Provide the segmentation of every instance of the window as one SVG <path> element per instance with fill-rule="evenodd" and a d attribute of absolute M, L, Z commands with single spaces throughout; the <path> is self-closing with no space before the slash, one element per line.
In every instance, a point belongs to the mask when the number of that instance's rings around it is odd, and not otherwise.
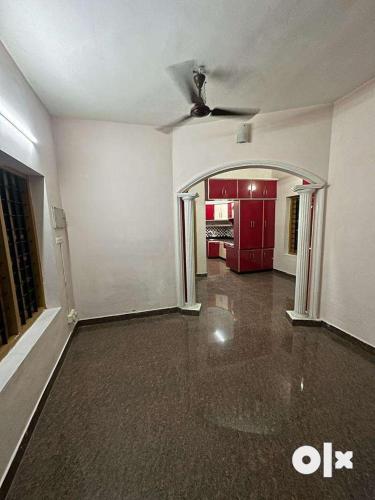
<path fill-rule="evenodd" d="M 3 168 L 0 168 L 0 194 L 1 198 L 0 211 L 0 278 L 1 282 L 0 293 L 0 356 L 6 352 L 15 341 L 17 336 L 28 328 L 45 306 L 40 263 L 28 181 L 27 178 Z"/>
<path fill-rule="evenodd" d="M 298 231 L 298 227 L 299 205 L 299 196 L 290 197 L 289 225 L 288 253 L 293 255 L 297 255 Z"/>

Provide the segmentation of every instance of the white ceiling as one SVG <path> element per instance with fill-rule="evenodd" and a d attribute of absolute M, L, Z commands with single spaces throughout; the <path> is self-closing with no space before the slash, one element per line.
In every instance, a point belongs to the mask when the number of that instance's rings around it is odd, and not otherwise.
<path fill-rule="evenodd" d="M 193 58 L 215 73 L 232 73 L 226 78 L 212 77 L 207 86 L 208 105 L 259 107 L 264 111 L 331 102 L 375 75 L 375 0 L 0 0 L 0 36 L 7 49 L 50 112 L 55 115 L 150 124 L 166 123 L 189 111 L 187 104 L 164 69 L 169 65 Z"/>

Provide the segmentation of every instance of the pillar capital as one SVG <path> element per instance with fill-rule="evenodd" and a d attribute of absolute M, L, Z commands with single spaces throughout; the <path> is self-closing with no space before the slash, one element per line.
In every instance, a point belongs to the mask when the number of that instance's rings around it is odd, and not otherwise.
<path fill-rule="evenodd" d="M 312 193 L 312 192 L 323 188 L 324 186 L 324 184 L 305 184 L 301 185 L 298 185 L 292 188 L 292 190 L 298 194 Z"/>
<path fill-rule="evenodd" d="M 184 201 L 192 201 L 200 196 L 199 195 L 198 193 L 182 192 L 184 193 L 177 193 L 177 197 L 182 199 Z"/>

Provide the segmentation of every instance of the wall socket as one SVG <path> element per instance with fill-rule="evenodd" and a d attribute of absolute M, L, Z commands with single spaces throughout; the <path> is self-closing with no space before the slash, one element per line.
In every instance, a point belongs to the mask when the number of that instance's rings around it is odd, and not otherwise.
<path fill-rule="evenodd" d="M 70 324 L 75 323 L 78 319 L 78 314 L 76 310 L 75 309 L 71 309 L 71 310 L 67 316 L 68 320 L 68 324 Z"/>

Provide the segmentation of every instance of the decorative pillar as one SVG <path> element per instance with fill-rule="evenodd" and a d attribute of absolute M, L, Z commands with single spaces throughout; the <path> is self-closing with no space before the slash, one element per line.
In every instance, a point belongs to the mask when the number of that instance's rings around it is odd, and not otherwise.
<path fill-rule="evenodd" d="M 325 207 L 325 186 L 315 192 L 314 214 L 314 219 L 312 225 L 312 232 L 311 245 L 312 249 L 311 264 L 310 292 L 308 308 L 309 310 L 309 318 L 313 320 L 318 320 L 319 316 L 319 311 L 321 291 L 322 262 L 323 244 L 323 231 Z"/>
<path fill-rule="evenodd" d="M 183 200 L 184 208 L 184 240 L 185 246 L 184 250 L 185 266 L 186 296 L 185 305 L 181 308 L 186 312 L 192 314 L 199 314 L 201 306 L 202 305 L 196 302 L 195 277 L 195 263 L 194 240 L 195 235 L 194 228 L 194 201 L 199 195 L 196 193 L 178 193 L 178 197 Z"/>
<path fill-rule="evenodd" d="M 286 311 L 292 321 L 305 320 L 310 320 L 307 304 L 310 255 L 311 227 L 311 210 L 312 196 L 313 192 L 322 187 L 322 185 L 312 184 L 295 186 L 292 190 L 299 195 L 299 209 L 297 257 L 295 290 L 294 311 Z"/>

